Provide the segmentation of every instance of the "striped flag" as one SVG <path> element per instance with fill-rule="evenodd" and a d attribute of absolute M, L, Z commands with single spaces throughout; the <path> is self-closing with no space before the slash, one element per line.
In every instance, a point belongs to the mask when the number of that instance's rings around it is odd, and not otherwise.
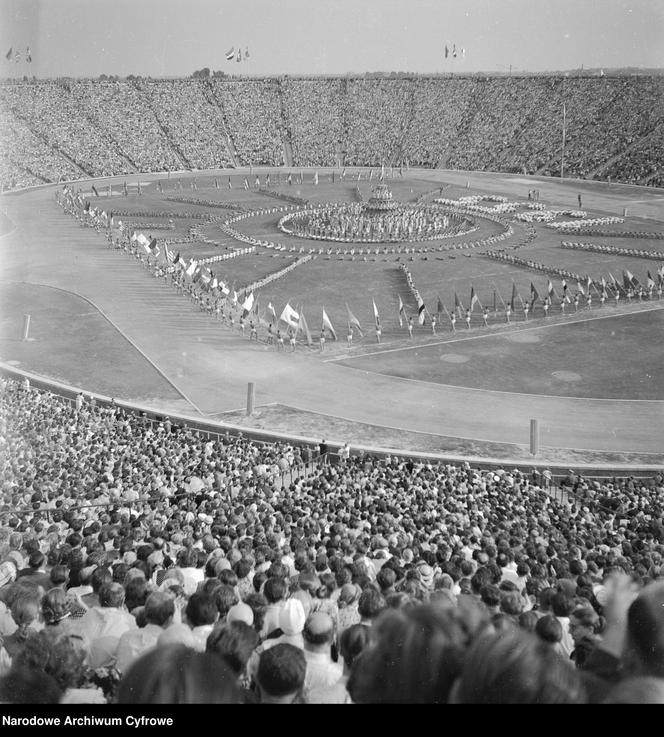
<path fill-rule="evenodd" d="M 235 56 L 235 51 L 234 47 L 231 47 L 225 54 L 227 61 L 233 61 L 233 60 Z"/>
<path fill-rule="evenodd" d="M 330 333 L 332 337 L 336 342 L 337 338 L 337 335 L 327 314 L 324 307 L 323 309 L 322 320 L 322 330 L 327 329 Z"/>
<path fill-rule="evenodd" d="M 26 62 L 30 63 L 32 60 L 31 51 L 29 45 L 26 49 Z"/>
<path fill-rule="evenodd" d="M 354 316 L 347 304 L 346 304 L 348 319 L 348 323 L 350 330 L 352 327 L 356 327 L 361 336 L 363 336 L 363 331 L 362 333 L 361 325 L 357 317 Z"/>
<path fill-rule="evenodd" d="M 626 290 L 634 287 L 639 286 L 639 282 L 629 270 L 623 270 L 623 280 L 624 286 Z"/>
<path fill-rule="evenodd" d="M 423 299 L 418 294 L 417 298 L 418 308 L 418 322 L 420 325 L 424 325 L 426 308 Z"/>
<path fill-rule="evenodd" d="M 376 300 L 372 300 L 373 309 L 375 320 L 376 329 L 380 327 L 380 320 L 379 315 L 375 301 Z"/>
<path fill-rule="evenodd" d="M 469 308 L 471 312 L 473 312 L 475 304 L 479 305 L 481 309 L 483 307 L 482 306 L 476 294 L 473 286 L 471 286 L 470 308 Z"/>

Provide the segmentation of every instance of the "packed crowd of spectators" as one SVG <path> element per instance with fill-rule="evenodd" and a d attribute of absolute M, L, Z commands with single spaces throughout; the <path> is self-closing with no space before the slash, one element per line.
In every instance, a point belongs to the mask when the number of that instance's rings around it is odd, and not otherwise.
<path fill-rule="evenodd" d="M 213 97 L 224 112 L 240 165 L 246 166 L 259 164 L 279 166 L 284 164 L 283 135 L 285 128 L 281 112 L 279 84 L 277 79 L 259 80 L 233 80 L 223 81 L 215 79 L 210 82 Z"/>
<path fill-rule="evenodd" d="M 492 470 L 355 453 L 344 445 L 337 464 L 291 444 L 262 445 L 241 436 L 208 436 L 166 419 L 157 421 L 79 396 L 74 403 L 14 380 L 0 380 L 0 701 L 7 703 L 512 703 L 663 702 L 664 682 L 664 582 L 662 578 L 664 477 L 622 479 L 600 484 L 569 472 L 566 495 L 549 495 L 551 471 Z M 290 486 L 277 483 L 286 469 L 293 473 Z"/>
<path fill-rule="evenodd" d="M 664 169 L 661 129 L 664 124 L 663 77 L 539 77 L 250 79 L 208 79 L 33 82 L 0 85 L 0 118 L 11 132 L 3 153 L 2 185 L 13 188 L 33 179 L 52 182 L 61 178 L 237 165 L 283 165 L 291 155 L 293 166 L 409 165 L 560 175 L 563 123 L 565 127 L 564 170 L 567 176 L 660 185 Z"/>

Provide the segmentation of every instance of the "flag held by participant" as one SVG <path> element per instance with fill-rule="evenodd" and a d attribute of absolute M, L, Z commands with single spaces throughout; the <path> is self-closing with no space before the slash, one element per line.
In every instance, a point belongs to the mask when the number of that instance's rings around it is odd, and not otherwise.
<path fill-rule="evenodd" d="M 425 304 L 422 298 L 418 294 L 417 298 L 418 310 L 418 321 L 419 325 L 424 325 L 426 309 Z"/>
<path fill-rule="evenodd" d="M 530 308 L 532 309 L 535 304 L 540 298 L 539 294 L 536 288 L 532 282 L 531 283 L 531 301 Z"/>
<path fill-rule="evenodd" d="M 517 297 L 519 296 L 517 290 L 516 285 L 513 281 L 513 288 L 511 297 L 510 302 L 510 307 L 512 312 L 516 311 L 515 310 Z"/>
<path fill-rule="evenodd" d="M 244 301 L 242 305 L 243 313 L 242 315 L 244 319 L 251 311 L 253 307 L 254 303 L 254 292 L 252 291 Z"/>
<path fill-rule="evenodd" d="M 474 307 L 476 304 L 479 305 L 480 309 L 482 309 L 482 306 L 479 299 L 476 294 L 473 286 L 471 286 L 470 308 L 469 308 L 472 313 L 474 311 Z"/>
<path fill-rule="evenodd" d="M 310 332 L 305 318 L 304 313 L 302 308 L 300 308 L 297 330 L 296 334 L 302 333 L 306 339 L 307 345 L 311 346 L 313 344 L 312 337 Z"/>
<path fill-rule="evenodd" d="M 378 310 L 376 305 L 375 300 L 372 299 L 373 312 L 374 314 L 376 328 L 380 328 L 380 320 Z"/>
<path fill-rule="evenodd" d="M 463 307 L 459 298 L 455 290 L 454 295 L 454 308 L 460 318 L 463 314 Z"/>
<path fill-rule="evenodd" d="M 279 319 L 284 322 L 291 327 L 297 330 L 300 316 L 299 313 L 292 308 L 288 302 L 284 308 Z"/>
<path fill-rule="evenodd" d="M 346 303 L 348 318 L 349 329 L 350 328 L 356 327 L 361 337 L 363 334 L 360 322 L 354 315 Z"/>
<path fill-rule="evenodd" d="M 401 297 L 398 295 L 399 303 L 398 312 L 398 316 L 399 326 L 403 328 L 403 319 L 406 319 L 406 315 L 404 305 Z"/>
<path fill-rule="evenodd" d="M 324 307 L 323 309 L 322 320 L 322 330 L 327 329 L 330 333 L 332 337 L 336 342 L 337 338 L 337 335 L 327 314 Z"/>

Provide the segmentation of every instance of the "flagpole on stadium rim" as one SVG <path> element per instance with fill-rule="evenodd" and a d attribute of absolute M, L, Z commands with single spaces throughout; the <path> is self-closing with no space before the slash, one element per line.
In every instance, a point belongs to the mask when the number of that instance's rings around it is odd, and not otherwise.
<path fill-rule="evenodd" d="M 563 102 L 563 120 L 562 139 L 561 162 L 560 177 L 562 181 L 564 178 L 564 160 L 566 137 L 566 106 Z"/>

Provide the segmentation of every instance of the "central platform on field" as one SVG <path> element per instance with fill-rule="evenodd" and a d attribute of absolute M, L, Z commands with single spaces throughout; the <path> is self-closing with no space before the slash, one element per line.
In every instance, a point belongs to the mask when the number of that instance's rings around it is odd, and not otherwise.
<path fill-rule="evenodd" d="M 400 203 L 394 200 L 392 193 L 386 184 L 380 183 L 372 191 L 371 197 L 365 202 L 349 203 L 327 203 L 288 214 L 279 221 L 280 230 L 289 235 L 309 239 L 348 243 L 392 243 L 435 240 L 461 235 L 475 229 L 475 224 L 470 220 L 436 204 L 421 205 Z"/>

